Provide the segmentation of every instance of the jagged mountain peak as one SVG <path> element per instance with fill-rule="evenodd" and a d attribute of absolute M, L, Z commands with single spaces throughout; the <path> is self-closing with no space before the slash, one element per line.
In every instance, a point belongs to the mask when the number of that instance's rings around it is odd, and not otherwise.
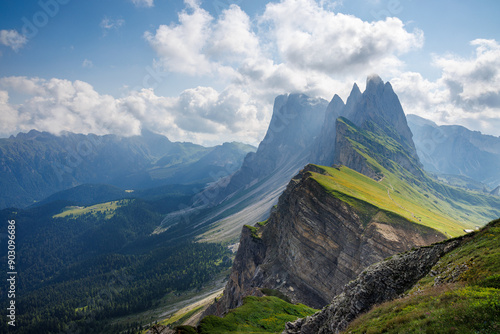
<path fill-rule="evenodd" d="M 331 101 L 330 101 L 329 105 L 342 105 L 343 107 L 344 103 L 342 99 L 339 95 L 335 94 Z"/>
<path fill-rule="evenodd" d="M 358 85 L 356 84 L 358 83 L 355 83 L 354 82 L 353 87 L 351 91 L 350 96 L 360 96 L 362 94 L 360 89 Z"/>
<path fill-rule="evenodd" d="M 327 101 L 320 98 L 314 98 L 298 93 L 280 95 L 275 98 L 272 117 L 266 134 L 255 153 L 249 153 L 246 157 L 241 168 L 227 180 L 215 185 L 217 189 L 217 196 L 212 197 L 212 204 L 221 204 L 224 200 L 231 199 L 234 194 L 241 189 L 242 185 L 250 187 L 267 178 L 263 184 L 280 183 L 281 188 L 285 186 L 287 181 L 301 169 L 308 161 L 315 139 L 320 131 L 325 118 L 325 111 L 327 107 Z M 267 186 L 259 185 L 259 191 L 265 192 Z M 261 206 L 262 214 L 267 213 L 267 209 Z M 272 200 L 265 205 L 272 206 Z"/>
<path fill-rule="evenodd" d="M 357 97 L 357 93 L 354 88 L 351 94 L 353 97 L 352 107 L 349 102 L 343 115 L 351 121 L 357 126 L 365 130 L 380 131 L 399 142 L 401 142 L 414 157 L 417 156 L 412 138 L 412 134 L 408 126 L 405 114 L 398 97 L 389 82 L 385 83 L 379 76 L 373 75 L 368 77 L 366 90 L 363 92 L 361 97 Z"/>
<path fill-rule="evenodd" d="M 372 75 L 367 78 L 366 90 L 362 93 L 355 82 L 345 105 L 340 97 L 334 96 L 328 107 L 321 132 L 316 142 L 316 148 L 312 155 L 311 161 L 319 164 L 330 165 L 334 163 L 346 163 L 346 161 L 336 161 L 335 159 L 346 155 L 335 151 L 344 149 L 342 145 L 335 145 L 338 129 L 336 123 L 337 117 L 344 117 L 361 130 L 367 130 L 392 139 L 401 144 L 402 149 L 415 161 L 411 170 L 416 171 L 420 165 L 413 141 L 411 132 L 408 126 L 405 114 L 399 100 L 390 83 L 384 81 L 377 75 Z M 362 169 L 350 166 L 358 171 Z"/>
<path fill-rule="evenodd" d="M 384 85 L 384 83 L 380 76 L 376 74 L 372 74 L 368 76 L 366 82 L 366 92 L 370 92 L 378 90 L 383 89 Z"/>

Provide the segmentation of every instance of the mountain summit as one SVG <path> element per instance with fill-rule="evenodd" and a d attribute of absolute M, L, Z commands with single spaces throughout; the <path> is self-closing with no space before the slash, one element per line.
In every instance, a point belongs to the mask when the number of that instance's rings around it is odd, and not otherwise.
<path fill-rule="evenodd" d="M 367 149 L 374 150 L 382 157 L 391 156 L 392 160 L 409 171 L 417 177 L 421 177 L 421 166 L 404 112 L 398 98 L 389 82 L 385 83 L 378 75 L 372 75 L 367 78 L 366 89 L 362 94 L 357 84 L 354 84 L 351 92 L 345 104 L 339 96 L 335 95 L 328 107 L 322 129 L 311 158 L 311 162 L 329 166 L 333 164 L 342 164 L 373 178 L 378 176 L 365 163 L 365 159 L 359 156 L 359 148 L 353 149 L 349 135 L 356 141 L 364 141 L 360 138 L 361 133 L 357 132 L 348 134 L 346 125 L 351 124 L 363 131 L 369 131 L 380 138 L 387 137 L 386 141 L 391 143 L 382 143 L 376 147 L 372 145 L 374 141 L 365 142 Z M 397 146 L 398 148 L 389 152 L 387 147 L 395 148 Z M 339 116 L 346 121 L 339 121 Z M 381 159 L 379 163 L 386 163 Z"/>

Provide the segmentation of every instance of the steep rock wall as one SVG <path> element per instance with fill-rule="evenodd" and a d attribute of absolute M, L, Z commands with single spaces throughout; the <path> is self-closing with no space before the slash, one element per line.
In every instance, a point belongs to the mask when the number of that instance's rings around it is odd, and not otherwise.
<path fill-rule="evenodd" d="M 420 248 L 398 255 L 369 267 L 355 280 L 346 285 L 343 292 L 334 298 L 331 304 L 324 308 L 319 312 L 309 317 L 300 319 L 291 323 L 287 323 L 286 328 L 283 334 L 323 334 L 338 333 L 347 328 L 348 324 L 360 314 L 368 311 L 373 306 L 394 299 L 417 283 L 417 281 L 424 277 L 443 255 L 460 245 L 460 240 L 453 240 L 447 242 Z"/>
<path fill-rule="evenodd" d="M 243 297 L 250 295 L 262 295 L 261 288 L 278 290 L 289 298 L 293 303 L 299 302 L 317 308 L 325 306 L 351 280 L 370 264 L 380 261 L 390 255 L 421 245 L 443 240 L 444 236 L 432 229 L 414 224 L 399 216 L 397 224 L 384 223 L 381 218 L 385 213 L 380 210 L 368 220 L 360 218 L 360 213 L 353 207 L 325 191 L 311 176 L 311 172 L 321 172 L 315 166 L 309 165 L 291 180 L 265 226 L 245 227 L 242 234 L 240 247 L 238 251 L 230 278 L 222 298 L 210 308 L 207 314 L 223 315 L 230 309 L 241 306 Z"/>

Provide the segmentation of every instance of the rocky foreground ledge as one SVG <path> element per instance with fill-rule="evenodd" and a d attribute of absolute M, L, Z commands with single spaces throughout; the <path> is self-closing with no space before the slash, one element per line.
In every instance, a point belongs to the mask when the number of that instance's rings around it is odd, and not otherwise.
<path fill-rule="evenodd" d="M 440 258 L 461 244 L 462 238 L 459 238 L 402 253 L 368 267 L 357 278 L 346 285 L 340 295 L 336 296 L 330 304 L 314 315 L 286 324 L 286 330 L 281 334 L 317 334 L 338 333 L 346 329 L 350 322 L 354 320 L 357 316 L 369 310 L 373 306 L 394 299 L 412 287 L 422 278 L 427 275 Z"/>

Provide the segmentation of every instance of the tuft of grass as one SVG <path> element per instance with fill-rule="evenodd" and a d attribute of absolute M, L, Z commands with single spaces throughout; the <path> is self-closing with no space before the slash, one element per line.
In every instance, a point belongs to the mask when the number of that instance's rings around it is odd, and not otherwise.
<path fill-rule="evenodd" d="M 266 225 L 268 221 L 269 220 L 264 220 L 266 221 L 258 222 L 257 224 L 262 227 Z"/>
<path fill-rule="evenodd" d="M 259 233 L 259 228 L 254 226 L 246 225 L 244 225 L 244 228 L 246 228 L 250 230 L 251 232 L 251 237 L 255 239 L 261 239 L 261 235 Z"/>
<path fill-rule="evenodd" d="M 499 333 L 500 329 L 500 290 L 492 288 L 485 288 L 473 286 L 459 288 L 455 287 L 448 287 L 450 291 L 443 291 L 442 287 L 433 288 L 421 294 L 404 299 L 400 299 L 380 305 L 368 313 L 357 318 L 347 329 L 345 333 L 469 333 Z"/>
<path fill-rule="evenodd" d="M 198 327 L 199 333 L 206 334 L 237 333 L 281 333 L 285 328 L 286 322 L 293 321 L 299 318 L 308 316 L 313 314 L 318 311 L 301 304 L 294 305 L 286 302 L 276 297 L 269 296 L 267 297 L 258 297 L 250 296 L 245 298 L 242 306 L 229 312 L 223 319 L 215 316 L 206 316 L 200 323 Z"/>

